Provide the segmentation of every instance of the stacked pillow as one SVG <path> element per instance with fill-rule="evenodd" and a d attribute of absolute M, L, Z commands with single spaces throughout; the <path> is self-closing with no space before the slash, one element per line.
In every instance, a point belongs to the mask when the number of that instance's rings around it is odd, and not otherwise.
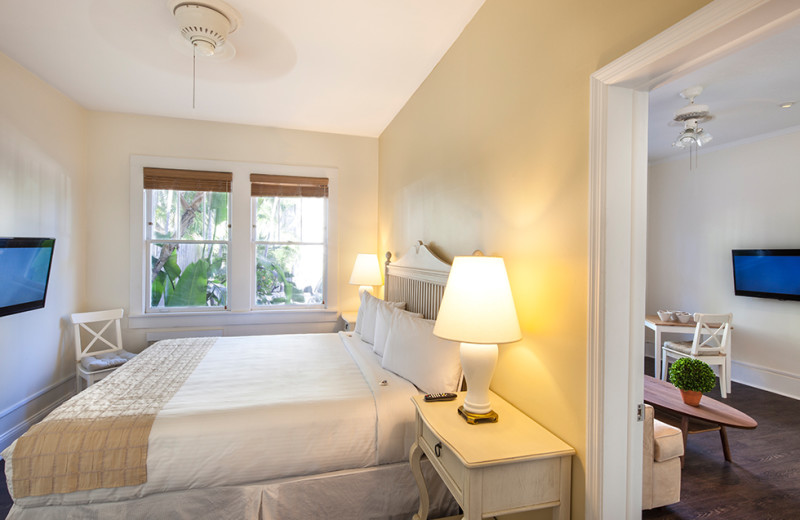
<path fill-rule="evenodd" d="M 375 328 L 376 326 L 378 307 L 394 307 L 402 309 L 405 308 L 405 302 L 388 302 L 377 298 L 365 291 L 361 293 L 361 304 L 358 312 L 355 331 L 361 335 L 361 339 L 370 344 L 374 345 L 375 339 Z"/>
<path fill-rule="evenodd" d="M 355 330 L 364 342 L 371 344 L 375 353 L 382 357 L 382 366 L 411 382 L 425 393 L 453 392 L 457 391 L 461 373 L 459 344 L 433 336 L 434 320 L 423 319 L 422 315 L 405 311 L 405 302 L 387 302 L 363 291 Z"/>
<path fill-rule="evenodd" d="M 401 310 L 394 310 L 386 342 L 382 360 L 383 367 L 410 381 L 425 393 L 456 392 L 461 374 L 460 357 L 460 347 L 458 343 L 442 339 L 433 335 L 434 320 L 426 320 Z"/>
<path fill-rule="evenodd" d="M 392 322 L 393 317 L 395 312 L 401 312 L 417 318 L 422 318 L 423 314 L 409 312 L 389 305 L 382 305 L 378 304 L 375 326 L 375 335 L 373 345 L 374 352 L 380 356 L 384 355 L 386 340 L 388 336 Z"/>

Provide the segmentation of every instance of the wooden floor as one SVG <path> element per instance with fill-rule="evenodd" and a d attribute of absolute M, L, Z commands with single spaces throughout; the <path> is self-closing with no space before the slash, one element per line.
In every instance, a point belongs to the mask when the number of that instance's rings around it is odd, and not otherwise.
<path fill-rule="evenodd" d="M 0 459 L 0 518 L 5 519 L 10 509 L 12 502 L 6 485 L 5 468 L 5 461 Z"/>
<path fill-rule="evenodd" d="M 718 387 L 706 394 L 750 415 L 760 424 L 755 430 L 728 429 L 732 463 L 724 461 L 719 433 L 711 432 L 689 435 L 686 448 L 685 466 L 682 473 L 681 499 L 679 503 L 643 512 L 643 519 L 766 520 L 800 519 L 800 401 L 735 383 L 727 399 L 721 400 Z M 646 373 L 652 374 L 652 359 L 648 357 Z"/>
<path fill-rule="evenodd" d="M 686 453 L 686 462 L 682 476 L 681 503 L 643 512 L 643 519 L 794 520 L 800 518 L 800 401 L 734 383 L 732 392 L 724 402 L 741 410 L 757 420 L 760 425 L 754 430 L 727 429 L 733 462 L 729 463 L 724 460 L 718 431 L 689 435 Z M 0 519 L 4 519 L 11 505 L 5 482 L 4 461 L 0 461 Z M 718 388 L 708 394 L 719 399 Z M 653 366 L 650 358 L 648 365 Z"/>

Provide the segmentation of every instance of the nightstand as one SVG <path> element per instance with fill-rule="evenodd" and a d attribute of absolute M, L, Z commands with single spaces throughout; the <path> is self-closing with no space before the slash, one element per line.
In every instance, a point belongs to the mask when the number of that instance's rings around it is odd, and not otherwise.
<path fill-rule="evenodd" d="M 344 330 L 351 332 L 355 330 L 356 323 L 357 317 L 357 311 L 346 311 L 341 314 L 342 319 L 344 322 Z"/>
<path fill-rule="evenodd" d="M 427 403 L 421 395 L 412 397 L 416 410 L 416 442 L 412 445 L 409 457 L 411 466 L 420 494 L 420 508 L 413 520 L 427 520 L 429 500 L 420 465 L 422 454 L 426 455 L 464 512 L 463 520 L 478 520 L 485 517 L 545 508 L 553 508 L 553 519 L 568 520 L 570 516 L 571 478 L 571 466 L 574 449 L 495 394 L 491 394 L 492 407 L 499 415 L 499 422 L 471 425 L 458 415 L 457 408 L 463 403 L 465 392 L 452 401 Z"/>

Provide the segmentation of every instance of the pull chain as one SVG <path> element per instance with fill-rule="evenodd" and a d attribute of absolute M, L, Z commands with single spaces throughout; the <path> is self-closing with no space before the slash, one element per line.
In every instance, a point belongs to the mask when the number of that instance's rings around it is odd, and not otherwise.
<path fill-rule="evenodd" d="M 197 45 L 193 44 L 193 73 L 192 96 L 192 108 L 195 109 L 195 102 L 196 80 L 196 46 Z"/>

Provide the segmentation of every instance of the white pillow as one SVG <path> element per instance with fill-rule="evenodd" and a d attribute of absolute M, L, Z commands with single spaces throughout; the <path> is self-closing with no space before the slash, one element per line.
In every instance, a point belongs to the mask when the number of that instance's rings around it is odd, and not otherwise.
<path fill-rule="evenodd" d="M 383 356 L 386 342 L 392 321 L 395 313 L 405 313 L 415 317 L 422 318 L 422 314 L 405 311 L 389 305 L 383 305 L 379 304 L 377 308 L 373 349 L 376 354 Z"/>
<path fill-rule="evenodd" d="M 397 313 L 393 315 L 382 361 L 382 366 L 415 384 L 421 390 L 427 393 L 456 392 L 461 371 L 459 355 L 459 343 L 442 339 L 433 335 L 434 320 L 426 320 L 403 313 Z"/>
<path fill-rule="evenodd" d="M 377 298 L 370 294 L 365 292 L 365 301 L 361 304 L 365 306 L 363 322 L 361 330 L 361 336 L 362 340 L 370 344 L 374 344 L 375 330 L 378 305 L 385 305 L 403 309 L 405 306 L 405 302 L 386 302 Z"/>
<path fill-rule="evenodd" d="M 360 303 L 357 315 L 356 325 L 354 332 L 361 335 L 363 323 L 365 318 L 366 305 L 365 304 L 366 299 L 364 295 L 369 293 L 365 291 L 360 293 Z"/>

